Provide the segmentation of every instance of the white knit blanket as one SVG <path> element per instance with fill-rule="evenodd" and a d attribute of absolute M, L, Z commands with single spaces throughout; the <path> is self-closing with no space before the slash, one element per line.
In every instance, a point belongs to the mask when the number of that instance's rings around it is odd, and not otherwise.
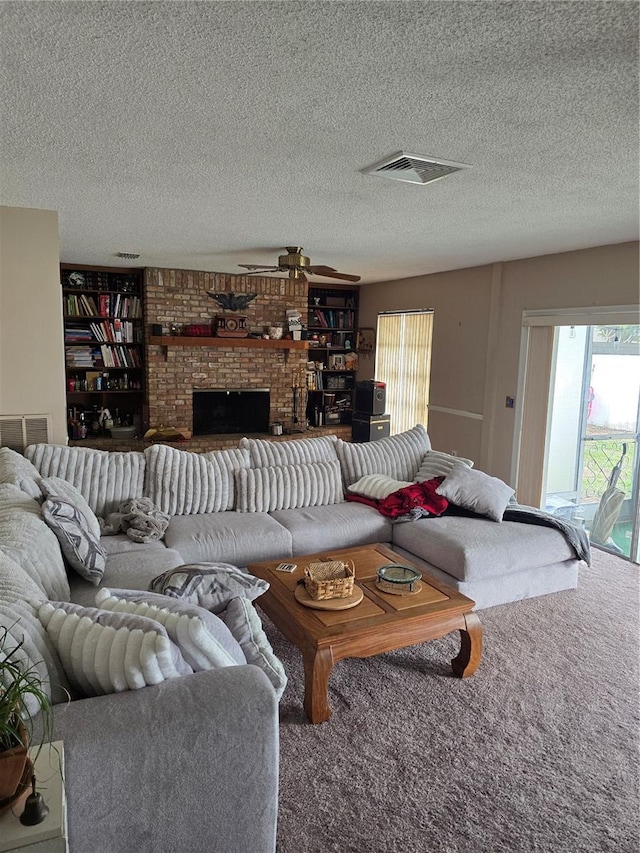
<path fill-rule="evenodd" d="M 162 539 L 170 521 L 170 516 L 156 509 L 150 498 L 139 498 L 121 503 L 117 511 L 109 514 L 104 518 L 98 518 L 102 535 L 114 535 L 123 532 L 134 541 L 143 543 Z"/>

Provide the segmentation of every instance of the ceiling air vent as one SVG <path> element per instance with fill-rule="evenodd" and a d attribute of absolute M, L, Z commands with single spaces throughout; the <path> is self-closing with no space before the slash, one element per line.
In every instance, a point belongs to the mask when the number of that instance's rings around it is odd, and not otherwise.
<path fill-rule="evenodd" d="M 401 181 L 422 184 L 430 183 L 464 169 L 471 168 L 468 164 L 458 163 L 421 155 L 414 155 L 401 151 L 363 170 L 364 174 L 375 175 Z"/>

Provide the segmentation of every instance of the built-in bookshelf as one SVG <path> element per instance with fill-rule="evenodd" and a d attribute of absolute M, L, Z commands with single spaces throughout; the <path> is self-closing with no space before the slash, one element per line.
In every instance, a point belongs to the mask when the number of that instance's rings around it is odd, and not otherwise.
<path fill-rule="evenodd" d="M 359 286 L 331 285 L 315 286 L 309 285 L 308 330 L 309 358 L 307 374 L 308 403 L 307 416 L 312 425 L 349 424 L 351 420 L 358 358 L 356 348 L 358 322 Z"/>
<path fill-rule="evenodd" d="M 143 292 L 143 270 L 134 268 L 117 268 L 61 264 L 61 275 L 66 373 L 66 395 L 70 438 L 77 439 L 108 436 L 111 426 L 135 426 L 138 433 L 145 428 Z"/>

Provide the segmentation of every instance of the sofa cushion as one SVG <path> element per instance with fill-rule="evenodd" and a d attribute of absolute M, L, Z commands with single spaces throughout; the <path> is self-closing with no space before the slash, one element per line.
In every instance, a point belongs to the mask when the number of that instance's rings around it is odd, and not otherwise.
<path fill-rule="evenodd" d="M 323 552 L 334 549 L 391 541 L 392 527 L 390 521 L 374 509 L 359 503 L 344 503 L 328 506 L 275 511 L 270 515 L 291 534 L 292 556 Z"/>
<path fill-rule="evenodd" d="M 269 583 L 231 564 L 219 563 L 195 563 L 181 566 L 163 573 L 151 581 L 148 588 L 153 592 L 199 606 L 215 614 L 223 612 L 232 598 L 241 597 L 253 601 L 269 589 Z"/>
<path fill-rule="evenodd" d="M 473 461 L 468 459 L 433 450 L 429 450 L 425 454 L 420 464 L 420 467 L 414 479 L 416 483 L 430 480 L 436 477 L 448 475 L 456 464 L 462 464 L 468 467 L 473 467 Z"/>
<path fill-rule="evenodd" d="M 25 454 L 44 477 L 55 476 L 60 477 L 72 483 L 82 494 L 95 514 L 103 518 L 111 512 L 117 511 L 121 503 L 138 498 L 143 497 L 145 458 L 143 453 L 134 451 L 116 452 L 48 444 L 35 444 L 26 448 Z"/>
<path fill-rule="evenodd" d="M 571 559 L 575 556 L 562 534 L 553 528 L 508 521 L 497 524 L 486 518 L 477 517 L 441 516 L 393 526 L 393 544 L 411 553 L 460 580 L 475 581 Z"/>
<path fill-rule="evenodd" d="M 303 463 L 270 467 L 255 468 L 236 471 L 237 491 L 237 511 L 251 513 L 302 507 L 312 507 L 339 503 L 343 501 L 343 491 L 339 461 L 335 459 L 327 462 Z"/>
<path fill-rule="evenodd" d="M 57 537 L 65 560 L 77 573 L 95 586 L 99 584 L 106 566 L 106 554 L 100 543 L 99 537 L 94 535 L 85 516 L 74 504 L 64 498 L 52 495 L 43 502 L 41 510 L 44 520 Z"/>
<path fill-rule="evenodd" d="M 264 632 L 260 618 L 252 603 L 247 598 L 234 598 L 229 603 L 223 617 L 232 634 L 240 645 L 248 663 L 256 665 L 263 670 L 271 682 L 276 692 L 277 698 L 280 699 L 287 683 L 286 673 L 282 664 L 275 654 L 269 641 Z"/>
<path fill-rule="evenodd" d="M 474 470 L 463 464 L 459 464 L 454 466 L 437 489 L 437 493 L 452 503 L 467 510 L 487 517 L 497 522 L 501 522 L 505 510 L 515 493 L 514 489 L 499 479 L 488 475 L 483 472 Z"/>
<path fill-rule="evenodd" d="M 204 608 L 164 595 L 143 591 L 104 588 L 96 593 L 96 607 L 114 612 L 127 612 L 157 621 L 165 627 L 170 638 L 179 648 L 185 660 L 195 672 L 220 667 L 246 664 L 246 658 L 239 644 L 221 619 Z"/>
<path fill-rule="evenodd" d="M 413 428 L 399 434 L 368 443 L 352 443 L 337 439 L 336 450 L 341 465 L 343 481 L 347 487 L 368 474 L 384 474 L 398 480 L 413 481 L 425 454 L 430 448 L 430 441 L 424 426 L 418 424 Z"/>
<path fill-rule="evenodd" d="M 81 695 L 93 696 L 141 688 L 192 672 L 176 645 L 170 640 L 165 628 L 154 620 L 128 613 L 115 613 L 93 607 L 84 607 L 70 603 L 53 601 L 41 604 L 38 611 L 39 618 L 54 643 L 71 686 Z"/>
<path fill-rule="evenodd" d="M 235 500 L 235 488 L 234 473 L 236 469 L 249 467 L 249 454 L 247 450 L 237 449 L 214 451 L 202 454 L 182 450 L 162 444 L 155 444 L 145 450 L 147 465 L 145 481 L 145 492 L 161 511 L 173 516 L 204 513 L 219 512 L 233 508 Z"/>
<path fill-rule="evenodd" d="M 39 502 L 25 493 L 17 486 L 5 483 L 0 485 L 0 551 L 12 558 L 31 578 L 48 598 L 69 600 L 69 584 L 59 544 L 55 535 L 47 526 L 41 515 L 41 508 Z"/>
<path fill-rule="evenodd" d="M 165 544 L 182 554 L 182 563 L 213 562 L 227 562 L 237 566 L 245 566 L 252 562 L 291 556 L 291 534 L 266 513 L 247 513 L 226 512 L 173 517 L 165 535 Z"/>
<path fill-rule="evenodd" d="M 45 600 L 44 594 L 40 588 L 20 567 L 14 560 L 0 552 L 0 631 L 6 630 L 8 634 L 8 642 L 12 645 L 21 645 L 14 657 L 24 671 L 30 670 L 39 677 L 43 690 L 54 705 L 67 700 L 69 686 L 56 650 L 37 616 L 37 603 Z M 40 708 L 32 698 L 26 697 L 26 705 L 31 713 L 36 713 Z"/>
<path fill-rule="evenodd" d="M 54 497 L 64 498 L 75 506 L 85 519 L 89 529 L 95 539 L 100 539 L 101 533 L 100 524 L 97 517 L 83 496 L 76 487 L 67 481 L 59 477 L 48 477 L 46 478 L 39 478 L 39 484 L 42 494 L 45 498 Z"/>
<path fill-rule="evenodd" d="M 151 580 L 160 573 L 180 565 L 185 561 L 177 551 L 167 548 L 163 543 L 156 541 L 149 543 L 134 543 L 126 537 L 106 537 L 101 540 L 106 546 L 111 544 L 113 540 L 122 538 L 133 546 L 108 553 L 106 570 L 100 586 L 129 589 L 146 590 Z M 70 601 L 87 606 L 93 606 L 95 602 L 96 589 L 74 574 L 70 579 Z"/>
<path fill-rule="evenodd" d="M 100 542 L 108 558 L 116 554 L 129 553 L 135 558 L 140 554 L 147 551 L 160 552 L 167 550 L 162 540 L 152 540 L 144 543 L 136 542 L 124 533 L 119 533 L 114 535 L 102 535 Z"/>
<path fill-rule="evenodd" d="M 240 438 L 239 447 L 250 452 L 251 464 L 253 468 L 328 461 L 336 458 L 336 446 L 337 438 L 333 435 L 311 438 L 290 439 L 282 441 L 272 441 L 260 439 Z"/>
<path fill-rule="evenodd" d="M 40 477 L 38 470 L 21 454 L 8 447 L 0 447 L 0 483 L 9 483 L 17 486 L 31 496 L 37 499 L 41 498 L 40 489 L 37 482 Z"/>
<path fill-rule="evenodd" d="M 412 485 L 411 482 L 398 480 L 381 474 L 369 474 L 361 478 L 353 484 L 348 487 L 348 492 L 375 500 L 382 500 L 398 490 L 406 487 Z"/>

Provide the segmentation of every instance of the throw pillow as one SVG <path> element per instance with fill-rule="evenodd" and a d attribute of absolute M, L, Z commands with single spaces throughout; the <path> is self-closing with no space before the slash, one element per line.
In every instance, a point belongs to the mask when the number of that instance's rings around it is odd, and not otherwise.
<path fill-rule="evenodd" d="M 235 501 L 234 484 L 234 470 L 249 466 L 249 451 L 237 449 L 214 451 L 204 454 L 181 450 L 162 444 L 154 444 L 144 451 L 147 463 L 146 492 L 158 509 L 171 516 L 219 512 L 232 509 Z"/>
<path fill-rule="evenodd" d="M 329 505 L 343 502 L 343 489 L 339 461 L 335 459 L 331 461 L 236 470 L 237 498 L 236 512 L 268 512 L 277 510 Z"/>
<path fill-rule="evenodd" d="M 393 493 L 412 484 L 407 481 L 397 480 L 382 474 L 369 474 L 361 478 L 355 483 L 348 487 L 348 492 L 375 500 L 381 500 Z"/>
<path fill-rule="evenodd" d="M 269 467 L 305 463 L 321 462 L 336 459 L 336 436 L 329 435 L 313 438 L 293 439 L 279 442 L 260 439 L 251 439 L 244 437 L 240 439 L 239 447 L 249 452 L 252 468 Z"/>
<path fill-rule="evenodd" d="M 453 467 L 451 471 L 436 490 L 436 492 L 458 506 L 478 514 L 486 516 L 497 522 L 501 522 L 505 510 L 511 499 L 515 495 L 514 489 L 499 479 L 488 475 L 480 471 L 474 470 L 463 464 L 459 464 Z"/>
<path fill-rule="evenodd" d="M 414 481 L 417 482 L 422 482 L 430 480 L 440 476 L 447 476 L 455 465 L 460 463 L 469 467 L 473 467 L 473 461 L 462 457 L 455 456 L 441 452 L 430 450 L 424 455 Z"/>
<path fill-rule="evenodd" d="M 57 651 L 70 684 L 82 695 L 93 696 L 141 688 L 192 672 L 176 645 L 171 641 L 165 628 L 153 620 L 127 613 L 115 613 L 95 608 L 81 606 L 66 602 L 47 602 L 40 605 L 38 615 Z"/>
<path fill-rule="evenodd" d="M 4 446 L 0 448 L 0 483 L 11 483 L 18 486 L 24 478 L 29 478 L 35 480 L 40 477 L 40 473 L 36 467 L 20 453 L 8 447 Z"/>
<path fill-rule="evenodd" d="M 53 531 L 58 539 L 64 558 L 73 569 L 84 578 L 97 586 L 102 578 L 106 567 L 106 553 L 99 541 L 92 533 L 86 519 L 73 503 L 61 497 L 51 495 L 42 505 L 41 509 L 44 520 Z"/>
<path fill-rule="evenodd" d="M 21 490 L 18 486 L 4 482 L 0 487 L 0 550 L 17 563 L 20 567 L 41 588 L 45 598 L 60 600 L 68 600 L 70 596 L 69 582 L 60 546 L 54 533 L 43 521 L 40 503 Z"/>
<path fill-rule="evenodd" d="M 200 607 L 163 595 L 142 591 L 102 588 L 96 595 L 96 607 L 115 612 L 125 612 L 149 618 L 164 626 L 170 639 L 177 645 L 186 661 L 195 672 L 221 667 L 245 664 L 246 660 L 244 653 L 226 625 L 219 617 Z"/>
<path fill-rule="evenodd" d="M 343 480 L 347 487 L 368 474 L 378 473 L 400 480 L 413 481 L 425 453 L 431 448 L 429 437 L 423 425 L 419 424 L 413 428 L 404 432 L 369 443 L 353 443 L 337 439 L 336 450 L 341 466 Z"/>
<path fill-rule="evenodd" d="M 17 486 L 32 498 L 41 500 L 42 494 L 38 485 L 39 473 L 35 466 L 19 453 L 8 447 L 0 447 L 0 483 L 9 483 Z"/>
<path fill-rule="evenodd" d="M 46 597 L 41 588 L 20 567 L 14 560 L 0 551 L 0 632 L 7 631 L 9 644 L 17 649 L 13 657 L 24 671 L 30 671 L 40 679 L 43 691 L 54 704 L 66 701 L 68 697 L 67 691 L 69 686 L 56 652 L 44 628 L 38 619 L 37 610 Z M 40 710 L 39 705 L 31 696 L 25 696 L 25 702 L 30 713 L 35 714 Z"/>
<path fill-rule="evenodd" d="M 57 497 L 64 498 L 75 506 L 86 520 L 88 527 L 95 539 L 99 540 L 101 533 L 100 523 L 93 511 L 81 493 L 74 485 L 59 477 L 53 477 L 42 478 L 39 482 L 41 491 L 45 498 L 50 497 Z"/>
<path fill-rule="evenodd" d="M 198 605 L 216 614 L 225 610 L 230 600 L 237 597 L 253 600 L 264 593 L 269 587 L 268 583 L 231 564 L 200 563 L 182 565 L 167 571 L 153 579 L 148 587 L 150 591 L 165 595 Z"/>
<path fill-rule="evenodd" d="M 287 683 L 287 678 L 283 665 L 276 656 L 264 632 L 260 618 L 252 603 L 245 598 L 234 598 L 229 603 L 223 617 L 232 634 L 239 643 L 246 657 L 247 663 L 256 665 L 263 670 L 271 682 L 280 700 Z"/>
<path fill-rule="evenodd" d="M 31 461 L 43 477 L 58 476 L 73 484 L 84 496 L 96 516 L 103 517 L 116 510 L 121 503 L 144 495 L 145 455 L 138 451 L 104 451 L 91 448 L 46 444 L 28 445 L 25 451 L 26 458 Z"/>

